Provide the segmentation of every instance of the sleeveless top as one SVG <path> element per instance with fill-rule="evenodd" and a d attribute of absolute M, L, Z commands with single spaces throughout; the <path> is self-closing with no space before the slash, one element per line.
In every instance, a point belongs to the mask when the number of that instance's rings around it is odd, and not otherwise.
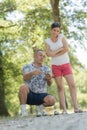
<path fill-rule="evenodd" d="M 63 34 L 59 34 L 58 36 L 58 40 L 55 42 L 52 41 L 51 38 L 46 39 L 45 42 L 45 43 L 49 45 L 51 50 L 53 51 L 58 49 L 62 47 L 63 47 L 63 45 L 62 40 L 64 36 Z M 59 56 L 53 57 L 52 56 L 51 61 L 52 65 L 62 65 L 70 62 L 68 54 L 68 52 L 65 53 Z"/>

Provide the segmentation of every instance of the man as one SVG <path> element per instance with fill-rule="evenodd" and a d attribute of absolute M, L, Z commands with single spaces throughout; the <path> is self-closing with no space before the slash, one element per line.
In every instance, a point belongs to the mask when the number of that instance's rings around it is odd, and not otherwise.
<path fill-rule="evenodd" d="M 49 72 L 50 68 L 48 66 L 42 65 L 43 62 L 45 57 L 45 53 L 44 51 L 40 49 L 36 49 L 33 56 L 34 60 L 33 62 L 29 64 L 24 66 L 23 69 L 23 74 L 24 84 L 20 87 L 19 94 L 19 99 L 21 107 L 22 116 L 27 116 L 28 114 L 26 108 L 26 104 L 31 105 L 35 105 L 39 106 L 41 105 L 45 106 L 45 107 L 54 105 L 55 103 L 55 98 L 51 95 L 46 92 L 46 86 L 49 85 L 49 87 L 52 83 L 52 79 L 51 76 Z"/>

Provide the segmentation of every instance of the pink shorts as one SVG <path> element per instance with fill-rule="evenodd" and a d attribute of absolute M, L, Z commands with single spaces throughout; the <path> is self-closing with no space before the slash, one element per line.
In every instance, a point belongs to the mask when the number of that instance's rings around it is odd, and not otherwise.
<path fill-rule="evenodd" d="M 52 69 L 53 77 L 64 76 L 70 74 L 72 74 L 72 69 L 70 63 L 66 63 L 68 64 L 58 65 L 52 65 Z"/>

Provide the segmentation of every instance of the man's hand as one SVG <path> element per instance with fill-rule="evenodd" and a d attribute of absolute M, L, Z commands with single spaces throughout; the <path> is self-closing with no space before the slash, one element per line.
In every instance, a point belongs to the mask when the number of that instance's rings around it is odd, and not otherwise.
<path fill-rule="evenodd" d="M 51 80 L 51 78 L 52 78 L 50 74 L 46 74 L 45 77 L 46 80 Z"/>
<path fill-rule="evenodd" d="M 32 75 L 39 75 L 43 72 L 42 71 L 38 69 L 34 71 L 32 71 Z"/>
<path fill-rule="evenodd" d="M 36 70 L 35 70 L 24 75 L 23 76 L 24 80 L 26 81 L 30 80 L 33 75 L 39 75 L 43 72 L 42 71 L 38 69 Z"/>
<path fill-rule="evenodd" d="M 52 83 L 52 77 L 49 73 L 45 75 L 45 79 L 47 80 L 47 84 L 50 86 Z"/>

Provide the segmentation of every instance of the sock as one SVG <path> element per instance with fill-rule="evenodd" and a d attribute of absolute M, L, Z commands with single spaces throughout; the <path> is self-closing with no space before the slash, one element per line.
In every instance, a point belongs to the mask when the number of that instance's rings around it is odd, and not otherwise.
<path fill-rule="evenodd" d="M 44 109 L 44 106 L 42 105 L 37 105 L 36 108 L 37 112 L 38 112 L 42 113 Z"/>
<path fill-rule="evenodd" d="M 27 116 L 28 114 L 26 108 L 26 104 L 22 104 L 21 106 L 21 110 L 22 116 Z"/>

